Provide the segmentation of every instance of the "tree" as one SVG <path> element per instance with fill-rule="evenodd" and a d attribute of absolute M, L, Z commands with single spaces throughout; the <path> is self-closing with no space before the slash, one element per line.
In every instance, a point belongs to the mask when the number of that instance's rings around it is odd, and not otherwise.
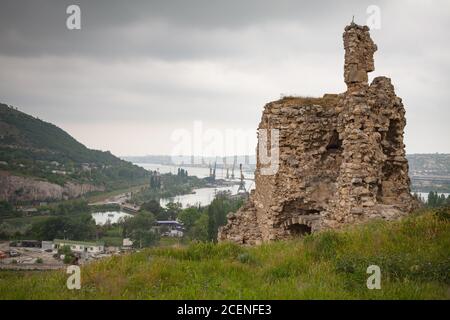
<path fill-rule="evenodd" d="M 430 191 L 428 195 L 427 204 L 428 207 L 435 207 L 437 203 L 437 193 L 436 193 L 432 191 Z"/>
<path fill-rule="evenodd" d="M 71 246 L 64 245 L 58 249 L 58 256 L 64 255 L 64 257 L 63 262 L 66 264 L 72 264 L 77 260 L 76 257 L 72 251 L 70 247 Z"/>
<path fill-rule="evenodd" d="M 66 201 L 61 203 L 55 208 L 52 210 L 56 211 L 56 214 L 60 215 L 77 214 L 82 213 L 86 213 L 90 212 L 90 209 L 86 200 L 72 200 L 70 201 Z"/>
<path fill-rule="evenodd" d="M 155 228 L 155 219 L 152 213 L 146 212 L 140 212 L 133 217 L 128 218 L 124 220 L 123 225 L 123 236 L 130 238 L 133 242 L 134 246 L 139 248 L 146 247 L 153 245 L 159 240 L 159 235 Z"/>
<path fill-rule="evenodd" d="M 446 202 L 446 198 L 444 194 L 441 194 L 439 197 L 438 202 L 438 206 L 444 206 Z"/>
<path fill-rule="evenodd" d="M 178 168 L 177 175 L 179 177 L 188 177 L 188 171 L 182 168 Z"/>
<path fill-rule="evenodd" d="M 445 195 L 444 194 L 438 195 L 438 193 L 436 192 L 430 191 L 428 195 L 427 207 L 432 207 L 432 208 L 444 206 L 448 203 L 449 199 L 445 197 Z"/>
<path fill-rule="evenodd" d="M 165 211 L 168 219 L 171 220 L 175 220 L 177 217 L 182 208 L 182 204 L 178 203 L 171 202 L 166 205 L 166 209 Z"/>
<path fill-rule="evenodd" d="M 217 241 L 217 235 L 219 227 L 225 225 L 227 222 L 227 217 L 226 217 L 229 212 L 235 212 L 242 204 L 242 199 L 232 199 L 229 193 L 224 192 L 222 193 L 218 193 L 212 203 L 208 206 L 207 210 L 208 218 L 208 228 L 207 226 L 208 234 L 208 240 L 213 241 Z"/>
<path fill-rule="evenodd" d="M 196 221 L 192 227 L 189 233 L 190 237 L 193 239 L 201 241 L 208 241 L 208 222 L 209 218 L 207 213 L 204 213 L 200 215 L 200 217 Z"/>
<path fill-rule="evenodd" d="M 90 214 L 81 214 L 74 216 L 63 216 L 51 217 L 45 220 L 33 224 L 31 228 L 31 234 L 39 240 L 52 240 L 56 238 L 65 238 L 75 240 L 79 240 L 94 239 L 96 232 L 96 225 Z"/>
<path fill-rule="evenodd" d="M 163 209 L 160 205 L 159 201 L 153 199 L 149 201 L 144 203 L 141 205 L 141 209 L 152 213 L 154 215 L 158 217 L 163 210 Z"/>
<path fill-rule="evenodd" d="M 201 210 L 198 210 L 200 209 L 194 207 L 190 207 L 179 212 L 178 216 L 178 220 L 183 224 L 187 232 L 189 232 L 194 225 L 196 221 L 200 218 L 201 214 Z"/>
<path fill-rule="evenodd" d="M 14 209 L 12 205 L 9 202 L 5 201 L 0 201 L 0 214 L 6 214 L 10 213 L 15 210 Z"/>
<path fill-rule="evenodd" d="M 156 244 L 159 240 L 159 235 L 157 231 L 153 229 L 148 230 L 140 229 L 136 229 L 131 232 L 130 238 L 133 242 L 133 246 L 138 248 L 149 247 Z"/>

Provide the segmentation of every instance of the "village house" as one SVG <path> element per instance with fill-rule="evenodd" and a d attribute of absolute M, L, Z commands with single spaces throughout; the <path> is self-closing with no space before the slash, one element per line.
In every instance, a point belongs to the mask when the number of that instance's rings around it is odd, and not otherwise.
<path fill-rule="evenodd" d="M 124 238 L 123 241 L 122 245 L 122 249 L 131 249 L 133 245 L 133 241 L 129 238 Z"/>
<path fill-rule="evenodd" d="M 177 221 L 174 221 L 168 220 L 166 221 L 157 221 L 157 226 L 160 230 L 162 235 L 164 236 L 175 237 L 183 237 L 184 232 L 184 228 L 182 224 Z"/>
<path fill-rule="evenodd" d="M 42 241 L 41 244 L 41 249 L 45 251 L 46 250 L 54 250 L 55 248 L 55 246 L 53 242 L 51 241 Z"/>
<path fill-rule="evenodd" d="M 68 240 L 54 239 L 53 243 L 56 249 L 60 248 L 64 246 L 68 246 L 73 252 L 80 253 L 87 253 L 96 254 L 103 253 L 105 249 L 104 243 L 98 242 L 92 242 L 78 241 Z"/>

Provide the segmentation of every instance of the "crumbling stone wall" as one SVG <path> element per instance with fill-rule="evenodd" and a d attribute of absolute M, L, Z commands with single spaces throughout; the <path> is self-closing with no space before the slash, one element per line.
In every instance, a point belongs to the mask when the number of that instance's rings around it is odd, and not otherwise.
<path fill-rule="evenodd" d="M 286 98 L 270 103 L 265 106 L 258 130 L 279 129 L 279 169 L 274 175 L 261 175 L 262 165 L 258 158 L 255 176 L 256 189 L 252 191 L 246 205 L 235 213 L 229 214 L 227 225 L 219 230 L 219 241 L 232 241 L 243 244 L 257 244 L 264 241 L 283 239 L 327 228 L 338 228 L 342 225 L 361 222 L 373 218 L 395 219 L 414 210 L 416 203 L 410 192 L 410 185 L 403 141 L 403 133 L 406 122 L 404 109 L 401 99 L 396 96 L 390 78 L 376 77 L 369 86 L 367 73 L 374 70 L 374 54 L 377 48 L 371 39 L 368 27 L 352 24 L 346 27 L 343 35 L 345 52 L 344 75 L 347 91 L 338 95 L 327 94 L 320 98 Z"/>

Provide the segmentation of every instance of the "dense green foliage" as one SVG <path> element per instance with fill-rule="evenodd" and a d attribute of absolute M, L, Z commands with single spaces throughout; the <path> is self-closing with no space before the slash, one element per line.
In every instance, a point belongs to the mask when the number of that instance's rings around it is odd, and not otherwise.
<path fill-rule="evenodd" d="M 48 123 L 0 103 L 0 161 L 8 163 L 1 165 L 0 169 L 9 171 L 17 174 L 41 178 L 53 183 L 62 185 L 68 181 L 88 183 L 104 186 L 108 189 L 121 188 L 146 182 L 148 178 L 148 172 L 144 169 L 122 160 L 107 152 L 89 149 L 77 141 L 66 132 L 52 124 Z"/>
<path fill-rule="evenodd" d="M 140 212 L 134 216 L 126 219 L 122 224 L 123 236 L 125 238 L 129 238 L 133 241 L 133 245 L 138 248 L 148 247 L 156 244 L 159 239 L 159 235 L 157 231 L 154 227 L 156 221 L 152 213 L 146 212 Z"/>
<path fill-rule="evenodd" d="M 67 216 L 63 216 L 51 217 L 43 221 L 38 222 L 32 225 L 30 232 L 34 239 L 41 240 L 67 239 L 76 240 L 87 240 L 94 239 L 96 234 L 96 228 L 95 223 L 90 214 L 77 214 L 79 215 Z"/>
<path fill-rule="evenodd" d="M 20 217 L 25 214 L 21 212 L 15 212 L 15 217 L 8 215 L 0 216 L 0 239 L 21 239 L 26 238 L 30 239 L 49 240 L 64 236 L 63 227 L 67 230 L 67 237 L 77 236 L 76 240 L 83 240 L 83 236 L 90 240 L 95 234 L 95 228 L 93 231 L 91 217 L 90 213 L 99 207 L 90 207 L 85 200 L 77 199 L 36 207 L 37 211 L 31 216 L 26 216 Z M 61 227 L 61 230 L 56 230 Z"/>
<path fill-rule="evenodd" d="M 57 255 L 59 256 L 64 255 L 64 257 L 63 262 L 66 264 L 71 264 L 75 263 L 77 259 L 75 255 L 72 251 L 70 247 L 71 246 L 65 245 L 58 248 Z"/>
<path fill-rule="evenodd" d="M 13 207 L 9 202 L 5 201 L 0 201 L 0 215 L 3 214 L 7 214 L 13 211 L 14 211 L 14 209 Z"/>
<path fill-rule="evenodd" d="M 208 207 L 207 209 L 208 221 L 208 240 L 212 241 L 216 241 L 217 237 L 218 228 L 226 224 L 228 219 L 226 217 L 228 213 L 237 211 L 237 210 L 243 203 L 243 199 L 231 199 L 229 194 L 225 193 L 219 193 Z"/>
<path fill-rule="evenodd" d="M 433 208 L 444 206 L 450 206 L 450 195 L 446 197 L 445 196 L 444 194 L 440 194 L 440 195 L 436 192 L 431 191 L 428 195 L 428 199 L 426 203 L 427 206 Z"/>
<path fill-rule="evenodd" d="M 39 207 L 39 211 L 48 211 L 48 213 L 55 215 L 66 215 L 82 213 L 88 213 L 92 210 L 91 209 L 88 205 L 87 201 L 78 199 L 76 200 L 65 201 L 54 205 L 44 206 L 40 208 Z"/>
<path fill-rule="evenodd" d="M 62 271 L 26 273 L 0 272 L 0 297 L 4 299 L 202 299 L 449 299 L 450 271 L 449 249 L 450 245 L 450 227 L 449 212 L 445 215 L 430 211 L 415 214 L 396 222 L 377 221 L 339 231 L 329 231 L 308 236 L 297 240 L 277 242 L 254 247 L 243 247 L 232 244 L 199 243 L 177 248 L 157 247 L 124 256 L 117 256 L 90 264 L 82 268 L 82 290 L 67 290 L 66 285 L 67 275 Z M 381 290 L 369 290 L 365 284 L 369 276 L 366 272 L 369 265 L 378 265 L 381 269 Z"/>
<path fill-rule="evenodd" d="M 15 217 L 19 215 L 16 211 L 14 207 L 10 202 L 6 201 L 0 201 L 0 220 L 6 217 Z"/>
<path fill-rule="evenodd" d="M 225 225 L 227 221 L 226 217 L 228 213 L 237 211 L 243 203 L 243 199 L 232 197 L 228 192 L 219 192 L 211 203 L 211 204 L 205 207 L 192 207 L 179 211 L 177 216 L 178 220 L 182 222 L 185 228 L 187 238 L 191 240 L 210 241 L 216 241 L 219 227 Z"/>

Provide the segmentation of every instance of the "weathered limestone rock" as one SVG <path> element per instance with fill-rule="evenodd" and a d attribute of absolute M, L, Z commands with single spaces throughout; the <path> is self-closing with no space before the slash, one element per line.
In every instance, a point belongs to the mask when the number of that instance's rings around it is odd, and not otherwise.
<path fill-rule="evenodd" d="M 48 201 L 72 199 L 80 196 L 89 192 L 98 191 L 105 191 L 104 187 L 97 186 L 90 184 L 80 184 L 69 182 L 62 186 L 57 184 L 35 178 L 29 177 L 16 176 L 4 171 L 0 171 L 0 200 L 13 201 Z"/>
<path fill-rule="evenodd" d="M 344 225 L 362 222 L 372 218 L 395 219 L 412 211 L 418 205 L 410 193 L 410 185 L 402 135 L 406 124 L 405 112 L 401 99 L 396 96 L 389 77 L 376 77 L 369 86 L 367 73 L 374 70 L 374 54 L 377 48 L 370 37 L 369 27 L 352 24 L 346 27 L 343 35 L 345 52 L 344 77 L 348 90 L 341 94 L 327 94 L 320 98 L 305 98 L 289 97 L 267 104 L 264 109 L 259 129 L 279 129 L 279 169 L 274 175 L 264 175 L 260 172 L 263 166 L 258 158 L 255 176 L 256 189 L 252 192 L 246 205 L 237 212 L 228 215 L 228 224 L 219 230 L 219 241 L 232 241 L 243 244 L 255 244 L 266 241 L 281 239 L 329 228 L 338 228 Z"/>

